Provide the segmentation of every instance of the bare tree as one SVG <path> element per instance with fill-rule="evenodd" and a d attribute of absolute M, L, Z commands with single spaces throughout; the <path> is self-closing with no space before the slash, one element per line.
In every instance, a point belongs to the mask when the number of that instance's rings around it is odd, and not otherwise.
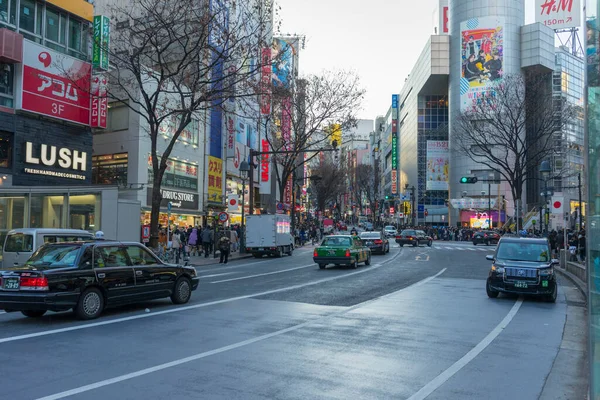
<path fill-rule="evenodd" d="M 452 150 L 465 155 L 473 161 L 499 174 L 502 180 L 508 182 L 515 203 L 520 204 L 522 197 L 523 187 L 531 172 L 537 170 L 542 160 L 547 159 L 553 152 L 553 134 L 560 132 L 563 126 L 571 121 L 575 111 L 567 102 L 552 97 L 551 74 L 540 74 L 529 73 L 505 76 L 500 83 L 496 84 L 488 96 L 483 97 L 471 108 L 454 121 L 452 128 L 452 142 L 457 147 Z M 562 118 L 555 117 L 562 114 Z"/>
<path fill-rule="evenodd" d="M 290 88 L 275 87 L 273 91 L 273 111 L 270 121 L 271 125 L 270 130 L 271 134 L 266 137 L 273 151 L 286 151 L 286 154 L 278 154 L 273 157 L 275 171 L 280 192 L 279 200 L 283 203 L 286 184 L 297 167 L 308 161 L 319 153 L 314 153 L 306 158 L 302 157 L 308 150 L 328 147 L 334 132 L 328 128 L 333 125 L 338 125 L 342 131 L 352 128 L 356 125 L 356 113 L 360 108 L 365 92 L 360 86 L 359 77 L 354 73 L 343 71 L 329 71 L 319 75 L 313 75 L 298 80 L 295 86 Z M 291 135 L 282 135 L 282 124 L 288 124 Z"/>
<path fill-rule="evenodd" d="M 146 130 L 151 143 L 152 185 L 151 234 L 153 246 L 158 236 L 159 213 L 162 196 L 161 188 L 169 157 L 184 131 L 195 121 L 203 121 L 209 109 L 220 108 L 227 110 L 235 98 L 257 96 L 260 65 L 260 48 L 266 41 L 271 21 L 271 2 L 259 0 L 237 3 L 232 0 L 131 0 L 111 6 L 106 14 L 110 16 L 114 27 L 110 47 L 103 49 L 110 56 L 111 70 L 107 97 L 114 102 L 119 102 L 141 117 L 142 129 Z"/>
<path fill-rule="evenodd" d="M 361 199 L 364 197 L 369 204 L 369 207 L 373 216 L 376 211 L 377 200 L 377 184 L 378 178 L 375 174 L 375 169 L 372 165 L 362 164 L 358 164 L 351 173 L 354 175 L 354 191 L 357 196 L 358 202 L 361 203 Z M 359 208 L 362 215 L 363 211 L 362 203 Z"/>
<path fill-rule="evenodd" d="M 346 171 L 340 167 L 340 163 L 336 162 L 333 157 L 324 156 L 322 161 L 317 166 L 312 168 L 311 172 L 313 176 L 317 176 L 321 178 L 313 183 L 313 194 L 316 198 L 317 205 L 317 209 L 321 211 L 325 210 L 329 202 L 336 201 L 339 194 L 343 192 L 345 185 Z"/>

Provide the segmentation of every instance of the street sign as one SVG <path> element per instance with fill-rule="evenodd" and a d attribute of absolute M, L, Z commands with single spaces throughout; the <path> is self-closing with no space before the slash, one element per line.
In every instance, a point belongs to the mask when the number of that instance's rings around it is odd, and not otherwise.
<path fill-rule="evenodd" d="M 143 225 L 142 228 L 142 242 L 144 243 L 148 243 L 150 238 L 150 225 Z"/>
<path fill-rule="evenodd" d="M 404 213 L 399 213 L 397 214 L 398 218 L 404 218 Z"/>
<path fill-rule="evenodd" d="M 419 204 L 418 207 L 418 211 L 419 213 L 423 213 L 425 210 L 425 205 L 423 204 Z"/>
<path fill-rule="evenodd" d="M 219 222 L 224 223 L 228 220 L 229 217 L 227 213 L 225 212 L 220 212 L 218 216 Z"/>

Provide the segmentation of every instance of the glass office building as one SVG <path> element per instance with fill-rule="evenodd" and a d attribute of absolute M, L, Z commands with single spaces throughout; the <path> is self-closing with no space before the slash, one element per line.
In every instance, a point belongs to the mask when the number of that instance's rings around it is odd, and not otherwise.
<path fill-rule="evenodd" d="M 586 32 L 587 36 L 587 78 L 588 82 L 587 95 L 587 102 L 588 178 L 588 204 L 587 231 L 588 255 L 587 259 L 589 291 L 590 361 L 591 369 L 591 399 L 600 399 L 600 61 L 600 25 L 598 19 L 600 13 L 598 0 L 587 0 Z"/>

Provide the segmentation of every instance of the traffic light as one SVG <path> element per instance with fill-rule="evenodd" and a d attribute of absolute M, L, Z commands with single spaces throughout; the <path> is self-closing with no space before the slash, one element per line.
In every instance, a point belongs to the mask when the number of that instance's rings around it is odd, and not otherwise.
<path fill-rule="evenodd" d="M 389 195 L 385 195 L 385 199 L 388 200 L 390 199 L 390 196 Z"/>
<path fill-rule="evenodd" d="M 478 180 L 478 178 L 476 177 L 461 177 L 460 182 L 460 183 L 465 184 L 473 184 L 477 182 Z"/>

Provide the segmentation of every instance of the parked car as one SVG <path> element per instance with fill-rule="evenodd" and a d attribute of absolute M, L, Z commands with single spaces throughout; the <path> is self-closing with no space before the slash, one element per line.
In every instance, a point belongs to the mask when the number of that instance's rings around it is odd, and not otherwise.
<path fill-rule="evenodd" d="M 393 226 L 385 226 L 384 228 L 384 232 L 387 237 L 395 237 L 397 234 L 397 229 Z"/>
<path fill-rule="evenodd" d="M 48 311 L 62 311 L 73 309 L 77 317 L 84 319 L 97 318 L 106 307 L 116 306 L 141 301 L 169 297 L 176 304 L 187 303 L 199 283 L 195 268 L 162 263 L 151 251 L 140 243 L 111 241 L 80 241 L 76 242 L 49 243 L 39 248 L 24 265 L 13 267 L 4 267 L 0 272 L 0 308 L 8 312 L 20 311 L 27 317 L 41 317 Z"/>
<path fill-rule="evenodd" d="M 493 262 L 486 283 L 486 291 L 489 298 L 496 298 L 500 292 L 506 293 L 529 294 L 540 296 L 551 302 L 555 302 L 557 297 L 557 283 L 554 268 L 560 263 L 555 259 L 551 259 L 551 248 L 547 238 L 503 237 L 499 242 L 494 255 L 489 255 L 485 258 Z"/>
<path fill-rule="evenodd" d="M 501 237 L 498 233 L 493 231 L 486 230 L 484 231 L 478 231 L 474 234 L 472 242 L 473 242 L 473 245 L 482 244 L 489 245 L 498 243 Z"/>
<path fill-rule="evenodd" d="M 389 241 L 382 232 L 362 232 L 359 236 L 363 242 L 365 246 L 369 247 L 372 253 L 379 252 L 377 253 L 384 254 L 389 253 Z"/>
<path fill-rule="evenodd" d="M 397 235 L 395 240 L 402 248 L 405 244 L 416 247 L 422 244 L 425 244 L 430 247 L 432 246 L 433 239 L 421 230 L 407 229 L 402 231 L 399 235 Z"/>
<path fill-rule="evenodd" d="M 357 269 L 359 263 L 364 262 L 366 266 L 371 264 L 371 251 L 362 241 L 359 237 L 347 235 L 332 235 L 326 237 L 323 241 L 320 246 L 314 249 L 313 256 L 314 262 L 318 264 L 320 269 L 325 269 L 328 264 L 343 265 L 347 265 Z"/>

